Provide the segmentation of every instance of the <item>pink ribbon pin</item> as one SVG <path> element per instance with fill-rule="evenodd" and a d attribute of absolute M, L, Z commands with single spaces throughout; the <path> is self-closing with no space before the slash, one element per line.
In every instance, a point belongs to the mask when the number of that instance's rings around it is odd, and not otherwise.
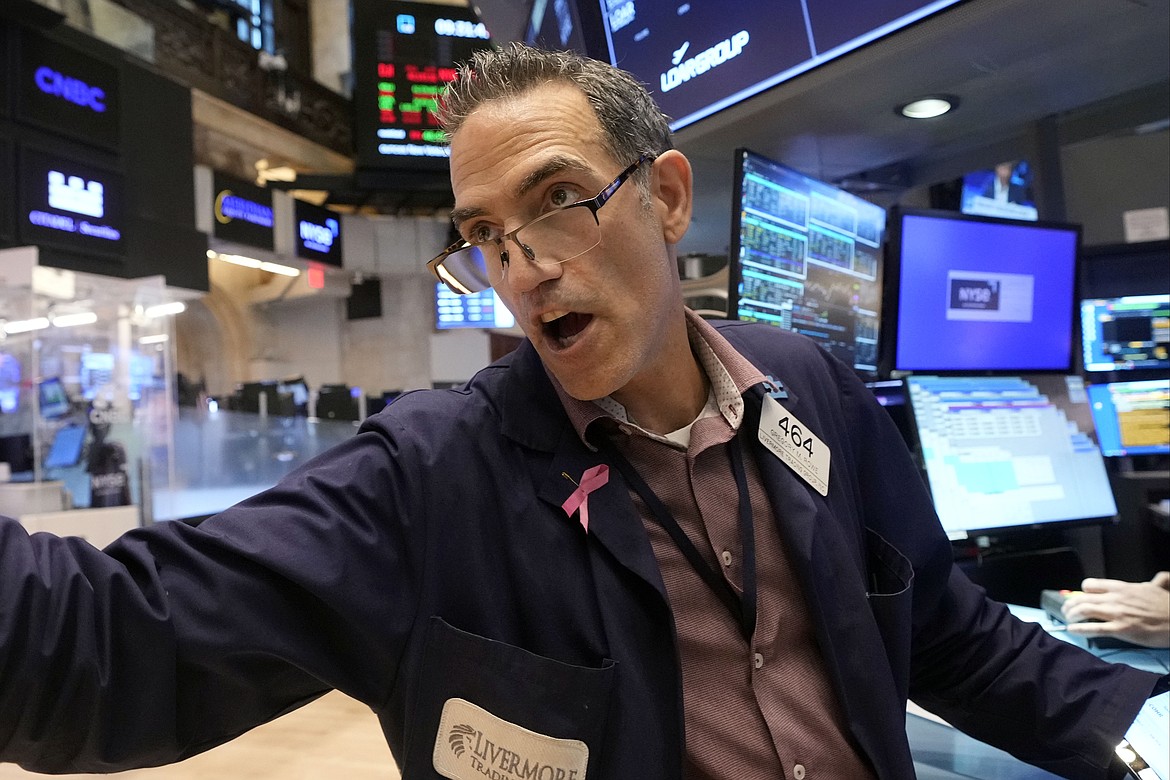
<path fill-rule="evenodd" d="M 589 494 L 607 484 L 609 473 L 608 465 L 601 464 L 585 471 L 577 488 L 563 504 L 562 508 L 569 517 L 579 510 L 580 523 L 586 532 L 588 532 L 588 508 L 587 499 Z"/>

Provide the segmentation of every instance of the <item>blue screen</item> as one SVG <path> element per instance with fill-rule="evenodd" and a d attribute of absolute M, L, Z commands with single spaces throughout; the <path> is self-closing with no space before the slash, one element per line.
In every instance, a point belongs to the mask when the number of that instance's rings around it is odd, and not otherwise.
<path fill-rule="evenodd" d="M 1089 395 L 1102 454 L 1111 457 L 1153 454 L 1170 454 L 1170 379 L 1110 383 L 1088 386 Z"/>
<path fill-rule="evenodd" d="M 901 213 L 896 237 L 899 272 L 894 369 L 910 371 L 1013 371 L 1070 370 L 1072 359 L 1076 267 L 1080 233 L 1078 226 L 963 217 L 946 212 L 908 212 Z"/>

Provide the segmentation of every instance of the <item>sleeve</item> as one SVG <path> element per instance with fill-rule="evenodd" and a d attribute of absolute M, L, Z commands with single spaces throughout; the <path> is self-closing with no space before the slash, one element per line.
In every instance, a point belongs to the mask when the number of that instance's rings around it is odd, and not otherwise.
<path fill-rule="evenodd" d="M 78 539 L 26 533 L 14 520 L 0 519 L 0 758 L 39 772 L 109 772 L 176 761 L 214 746 L 336 688 L 374 706 L 388 697 L 413 620 L 421 543 L 400 486 L 410 483 L 409 459 L 395 458 L 393 438 L 368 430 L 302 467 L 272 489 L 194 527 L 174 520 L 132 531 L 101 551 Z"/>
<path fill-rule="evenodd" d="M 935 515 L 927 486 L 888 414 L 846 366 L 835 363 L 848 426 L 865 525 L 892 542 L 911 563 L 914 571 L 908 663 L 908 696 L 966 733 L 1054 773 L 1073 778 L 1104 778 L 1114 755 L 1114 748 L 1159 679 L 1156 675 L 1100 660 L 1083 649 L 1051 637 L 1041 627 L 1017 620 L 1003 604 L 991 600 L 954 565 L 951 545 Z"/>

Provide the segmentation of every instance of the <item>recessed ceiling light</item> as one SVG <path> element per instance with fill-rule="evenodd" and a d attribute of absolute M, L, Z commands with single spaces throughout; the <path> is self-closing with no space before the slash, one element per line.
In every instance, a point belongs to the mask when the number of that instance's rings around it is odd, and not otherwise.
<path fill-rule="evenodd" d="M 923 119 L 940 116 L 957 107 L 959 98 L 949 95 L 932 95 L 923 97 L 902 105 L 896 109 L 899 114 L 908 118 Z"/>

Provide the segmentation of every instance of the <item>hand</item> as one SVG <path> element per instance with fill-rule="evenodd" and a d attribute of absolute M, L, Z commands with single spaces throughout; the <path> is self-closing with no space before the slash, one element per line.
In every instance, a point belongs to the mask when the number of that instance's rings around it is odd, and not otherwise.
<path fill-rule="evenodd" d="M 1089 637 L 1113 637 L 1148 647 L 1170 647 L 1170 572 L 1161 571 L 1148 582 L 1134 583 L 1110 579 L 1089 578 L 1084 580 L 1081 587 L 1083 592 L 1069 596 L 1063 605 L 1062 612 L 1068 624 L 1068 633 Z"/>

